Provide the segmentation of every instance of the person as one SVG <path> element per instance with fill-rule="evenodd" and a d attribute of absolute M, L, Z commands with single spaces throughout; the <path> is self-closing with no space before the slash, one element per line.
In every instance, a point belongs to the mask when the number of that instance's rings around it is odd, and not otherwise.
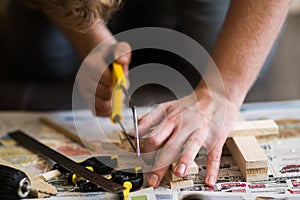
<path fill-rule="evenodd" d="M 189 165 L 194 159 L 202 146 L 209 149 L 207 156 L 207 169 L 205 179 L 205 183 L 210 186 L 216 183 L 222 150 L 225 140 L 232 129 L 235 117 L 250 88 L 255 81 L 284 22 L 292 0 L 249 0 L 245 1 L 237 0 L 232 0 L 229 7 L 223 26 L 211 52 L 212 57 L 223 80 L 225 96 L 219 94 L 220 85 L 213 84 L 209 90 L 205 80 L 201 79 L 193 91 L 196 99 L 189 95 L 180 99 L 160 104 L 157 108 L 142 118 L 139 122 L 139 129 L 142 136 L 151 129 L 151 133 L 147 137 L 142 152 L 157 152 L 152 172 L 147 179 L 147 184 L 154 187 L 158 186 L 176 155 L 180 154 L 173 172 L 178 176 L 184 176 Z M 70 41 L 83 60 L 91 50 L 106 39 L 113 36 L 106 26 L 105 22 L 113 12 L 121 6 L 121 0 L 89 0 L 85 1 L 79 0 L 27 0 L 32 7 L 42 10 Z M 111 112 L 111 100 L 112 90 L 110 70 L 101 65 L 93 71 L 102 73 L 95 96 L 96 115 L 101 116 L 109 116 Z M 116 62 L 120 63 L 127 72 L 131 57 L 130 44 L 121 41 L 111 40 L 106 49 L 113 49 Z M 94 74 L 82 74 L 80 88 L 87 101 L 90 97 L 88 82 L 98 77 L 93 77 Z M 191 9 L 194 7 L 188 3 L 194 1 L 179 1 Z M 225 114 L 223 123 L 219 122 L 221 109 Z M 213 79 L 212 74 L 207 73 L 207 77 Z"/>

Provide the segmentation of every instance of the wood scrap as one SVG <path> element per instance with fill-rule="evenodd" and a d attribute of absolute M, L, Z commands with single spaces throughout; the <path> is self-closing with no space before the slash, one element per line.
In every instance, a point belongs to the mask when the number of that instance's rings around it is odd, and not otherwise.
<path fill-rule="evenodd" d="M 234 137 L 227 139 L 226 144 L 226 145 L 240 169 L 242 174 L 246 180 L 247 181 L 254 181 L 267 180 L 268 159 L 265 153 L 254 136 L 247 136 L 243 137 Z"/>
<path fill-rule="evenodd" d="M 234 126 L 232 131 L 229 137 L 246 136 L 252 135 L 257 136 L 270 136 L 277 135 L 279 131 L 278 127 L 274 120 L 254 120 L 252 121 L 237 121 Z"/>
<path fill-rule="evenodd" d="M 51 180 L 61 175 L 60 171 L 58 170 L 53 170 L 46 172 L 39 175 L 39 176 L 42 180 L 47 181 Z"/>

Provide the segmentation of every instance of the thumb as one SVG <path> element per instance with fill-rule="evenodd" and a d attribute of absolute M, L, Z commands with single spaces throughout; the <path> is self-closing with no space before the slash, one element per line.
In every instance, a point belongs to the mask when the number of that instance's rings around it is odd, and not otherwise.
<path fill-rule="evenodd" d="M 131 58 L 131 48 L 129 44 L 125 42 L 121 42 L 116 45 L 116 46 L 114 54 L 115 61 L 123 66 L 124 68 L 125 73 L 128 72 L 128 68 Z"/>

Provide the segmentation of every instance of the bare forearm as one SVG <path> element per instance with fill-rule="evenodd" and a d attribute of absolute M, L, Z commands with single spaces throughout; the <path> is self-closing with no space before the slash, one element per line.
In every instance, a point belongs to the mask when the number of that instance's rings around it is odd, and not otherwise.
<path fill-rule="evenodd" d="M 36 9 L 43 11 L 54 23 L 67 37 L 72 43 L 82 58 L 83 58 L 98 44 L 112 35 L 106 27 L 105 24 L 112 12 L 114 12 L 119 9 L 120 4 L 121 0 L 106 1 L 106 0 L 37 0 L 22 0 L 29 6 Z"/>
<path fill-rule="evenodd" d="M 224 82 L 225 92 L 227 98 L 238 106 L 242 103 L 248 91 L 255 80 L 282 26 L 287 15 L 291 0 L 232 0 L 223 28 L 217 41 L 212 57 L 218 68 Z"/>
<path fill-rule="evenodd" d="M 62 31 L 71 42 L 79 54 L 82 59 L 84 59 L 90 52 L 92 50 L 99 44 L 106 39 L 111 37 L 112 36 L 110 32 L 104 24 L 100 23 L 98 23 L 93 26 L 90 30 L 84 33 L 78 32 L 74 30 L 66 28 L 64 28 L 60 26 L 60 28 Z M 111 42 L 116 42 L 116 41 L 112 39 Z"/>

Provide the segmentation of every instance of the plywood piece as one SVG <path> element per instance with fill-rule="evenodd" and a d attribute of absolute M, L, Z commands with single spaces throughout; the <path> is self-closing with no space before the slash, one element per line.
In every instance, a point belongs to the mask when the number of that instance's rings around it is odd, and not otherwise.
<path fill-rule="evenodd" d="M 190 180 L 184 180 L 174 181 L 170 181 L 170 185 L 171 189 L 178 189 L 182 188 L 193 187 L 194 185 L 194 184 L 193 180 L 189 179 Z"/>
<path fill-rule="evenodd" d="M 234 137 L 227 139 L 226 144 L 226 145 L 240 169 L 242 174 L 246 180 L 247 181 L 251 180 L 249 178 L 252 177 L 251 181 L 267 180 L 267 177 L 268 161 L 267 157 L 265 153 L 254 136 L 247 136 L 245 137 Z M 254 178 L 256 177 L 257 179 Z"/>
<path fill-rule="evenodd" d="M 234 126 L 232 131 L 229 137 L 246 136 L 251 136 L 249 135 L 256 136 L 268 136 L 277 135 L 279 131 L 278 127 L 274 120 L 256 120 L 252 121 L 237 121 Z"/>
<path fill-rule="evenodd" d="M 23 169 L 22 169 L 16 165 L 10 163 L 0 158 L 0 164 L 8 166 L 19 170 L 24 172 L 28 177 L 31 182 L 31 187 L 33 191 L 29 194 L 34 194 L 36 198 L 48 196 L 50 195 L 56 195 L 57 193 L 57 189 L 53 186 L 48 183 L 47 183 L 41 179 L 38 175 L 30 173 L 27 171 Z M 42 193 L 44 194 L 39 194 Z"/>
<path fill-rule="evenodd" d="M 199 171 L 199 167 L 195 161 L 193 161 L 188 167 L 186 171 L 186 175 L 189 175 L 198 174 Z M 176 166 L 177 162 L 173 162 L 175 163 L 172 163 L 171 168 L 173 170 L 173 172 Z"/>

